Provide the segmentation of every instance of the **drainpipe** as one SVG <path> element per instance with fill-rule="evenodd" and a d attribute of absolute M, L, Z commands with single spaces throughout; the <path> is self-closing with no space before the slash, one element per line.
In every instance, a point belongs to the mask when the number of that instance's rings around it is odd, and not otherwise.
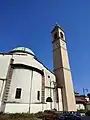
<path fill-rule="evenodd" d="M 31 72 L 31 79 L 30 90 L 29 103 L 29 114 L 31 111 L 30 112 L 31 109 L 31 100 L 32 90 L 32 86 L 33 74 L 33 69 Z"/>
<path fill-rule="evenodd" d="M 50 98 L 52 98 L 51 91 L 51 82 L 52 82 L 50 78 Z M 50 107 L 52 110 L 52 102 L 50 102 Z"/>

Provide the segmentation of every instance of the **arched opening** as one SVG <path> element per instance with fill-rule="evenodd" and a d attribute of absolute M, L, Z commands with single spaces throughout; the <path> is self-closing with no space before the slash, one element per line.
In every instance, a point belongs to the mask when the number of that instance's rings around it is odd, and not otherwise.
<path fill-rule="evenodd" d="M 62 32 L 60 32 L 61 39 L 62 38 L 64 37 Z"/>
<path fill-rule="evenodd" d="M 53 102 L 51 97 L 47 97 L 46 102 Z"/>

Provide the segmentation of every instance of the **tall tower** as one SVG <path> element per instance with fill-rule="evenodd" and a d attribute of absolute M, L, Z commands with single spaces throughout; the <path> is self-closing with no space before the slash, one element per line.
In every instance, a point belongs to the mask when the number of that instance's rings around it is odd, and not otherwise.
<path fill-rule="evenodd" d="M 56 25 L 52 31 L 51 34 L 52 32 L 52 38 L 53 52 L 53 56 L 54 68 L 54 72 L 56 76 L 57 82 L 58 89 L 59 88 L 61 88 L 62 95 L 63 109 L 65 111 L 76 111 L 76 106 L 74 92 L 73 86 L 71 73 L 69 63 L 68 54 L 67 50 L 65 37 L 64 30 L 58 25 Z"/>

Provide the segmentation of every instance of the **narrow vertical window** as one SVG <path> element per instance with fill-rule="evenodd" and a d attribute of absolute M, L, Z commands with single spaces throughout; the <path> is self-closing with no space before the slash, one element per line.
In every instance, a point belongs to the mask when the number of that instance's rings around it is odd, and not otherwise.
<path fill-rule="evenodd" d="M 63 38 L 63 33 L 61 31 L 60 34 L 61 38 Z"/>
<path fill-rule="evenodd" d="M 37 91 L 37 100 L 40 100 L 40 91 Z"/>
<path fill-rule="evenodd" d="M 21 95 L 21 88 L 17 88 L 16 91 L 15 99 L 20 99 Z"/>

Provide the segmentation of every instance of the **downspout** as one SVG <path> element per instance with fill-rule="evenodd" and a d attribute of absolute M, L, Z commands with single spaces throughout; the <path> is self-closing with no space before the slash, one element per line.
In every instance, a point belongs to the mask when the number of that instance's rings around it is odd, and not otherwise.
<path fill-rule="evenodd" d="M 52 82 L 50 78 L 50 98 L 52 98 L 51 89 L 51 82 Z M 50 107 L 52 111 L 52 102 L 50 102 Z"/>
<path fill-rule="evenodd" d="M 33 74 L 33 69 L 31 72 L 31 81 L 30 86 L 30 90 L 29 103 L 29 114 L 31 111 L 31 100 L 32 90 L 32 86 Z"/>

